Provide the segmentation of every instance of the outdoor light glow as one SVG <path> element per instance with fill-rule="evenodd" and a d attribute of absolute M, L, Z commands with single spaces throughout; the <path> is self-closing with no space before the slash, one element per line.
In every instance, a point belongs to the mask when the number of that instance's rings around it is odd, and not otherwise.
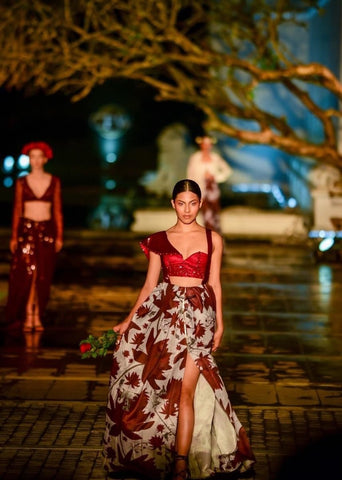
<path fill-rule="evenodd" d="M 295 198 L 291 197 L 292 198 L 289 198 L 287 202 L 288 206 L 288 207 L 293 208 L 295 208 L 297 206 L 297 202 Z"/>
<path fill-rule="evenodd" d="M 333 273 L 331 267 L 324 265 L 320 265 L 318 271 L 319 287 L 318 291 L 319 295 L 318 297 L 320 305 L 323 311 L 327 311 L 329 308 L 331 300 L 331 296 L 333 288 Z"/>
<path fill-rule="evenodd" d="M 321 265 L 320 264 L 318 274 L 319 272 L 319 281 L 320 285 L 327 285 L 331 287 L 333 282 L 333 276 L 331 267 L 330 267 L 326 265 Z"/>
<path fill-rule="evenodd" d="M 267 184 L 263 184 L 259 187 L 261 187 L 261 191 L 267 193 L 271 192 L 271 185 Z"/>
<path fill-rule="evenodd" d="M 329 250 L 333 246 L 335 242 L 334 238 L 330 237 L 326 237 L 320 242 L 318 248 L 321 252 L 325 252 Z"/>
<path fill-rule="evenodd" d="M 101 149 L 106 159 L 108 155 L 109 155 L 113 153 L 117 156 L 117 152 L 119 151 L 121 142 L 119 139 L 111 138 L 113 139 L 101 139 Z"/>
<path fill-rule="evenodd" d="M 109 163 L 113 163 L 117 160 L 117 156 L 116 153 L 112 152 L 106 155 L 106 161 Z"/>
<path fill-rule="evenodd" d="M 24 169 L 28 168 L 30 163 L 29 162 L 29 156 L 23 154 L 19 156 L 18 161 L 18 166 L 20 169 Z"/>
<path fill-rule="evenodd" d="M 97 132 L 102 138 L 109 139 L 115 139 L 119 138 L 124 135 L 131 125 L 131 121 L 130 117 L 120 106 L 112 104 L 108 104 L 110 105 L 105 105 L 91 115 L 89 120 L 91 125 Z"/>
<path fill-rule="evenodd" d="M 285 198 L 278 185 L 273 185 L 272 188 L 272 193 L 279 204 L 279 205 L 284 206 L 286 202 L 285 203 Z"/>
<path fill-rule="evenodd" d="M 113 190 L 116 186 L 116 182 L 112 179 L 108 179 L 110 180 L 106 180 L 105 185 L 106 189 L 111 190 Z"/>
<path fill-rule="evenodd" d="M 9 172 L 13 169 L 15 162 L 14 158 L 11 156 L 6 156 L 3 162 L 3 169 L 5 172 Z"/>
<path fill-rule="evenodd" d="M 4 187 L 8 188 L 12 187 L 13 183 L 13 179 L 10 177 L 6 177 L 3 179 L 3 183 Z"/>
<path fill-rule="evenodd" d="M 248 186 L 245 184 L 241 184 L 239 185 L 233 186 L 233 191 L 247 192 L 248 190 Z"/>
<path fill-rule="evenodd" d="M 242 183 L 240 184 L 236 184 L 232 186 L 232 190 L 236 192 L 251 192 L 256 193 L 260 192 L 267 193 L 271 193 L 279 205 L 283 207 L 286 203 L 286 199 L 278 185 L 272 184 L 260 184 L 252 183 L 250 184 Z"/>
<path fill-rule="evenodd" d="M 309 238 L 334 238 L 342 238 L 342 231 L 324 230 L 313 230 L 309 232 Z"/>
<path fill-rule="evenodd" d="M 99 141 L 100 149 L 102 157 L 107 164 L 111 164 L 115 163 L 118 159 L 119 153 L 121 146 L 121 140 L 119 139 L 111 138 L 113 139 L 104 138 L 100 138 Z"/>

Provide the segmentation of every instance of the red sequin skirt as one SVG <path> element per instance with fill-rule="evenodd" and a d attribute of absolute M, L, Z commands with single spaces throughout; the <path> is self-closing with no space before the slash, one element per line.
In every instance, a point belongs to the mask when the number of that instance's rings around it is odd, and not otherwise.
<path fill-rule="evenodd" d="M 24 320 L 26 313 L 26 306 L 32 286 L 33 281 L 35 281 L 40 316 L 43 316 L 49 297 L 51 283 L 55 266 L 56 253 L 55 250 L 55 229 L 53 220 L 43 221 L 35 221 L 21 217 L 18 228 L 18 245 L 16 250 L 12 257 L 9 281 L 8 298 L 6 308 L 6 318 L 9 326 L 19 326 Z"/>

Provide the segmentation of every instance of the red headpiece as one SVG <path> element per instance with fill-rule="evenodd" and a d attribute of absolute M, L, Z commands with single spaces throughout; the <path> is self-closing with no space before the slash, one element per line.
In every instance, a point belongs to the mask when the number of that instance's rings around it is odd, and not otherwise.
<path fill-rule="evenodd" d="M 47 143 L 43 142 L 31 142 L 29 143 L 24 145 L 21 151 L 21 153 L 25 155 L 29 155 L 30 150 L 35 149 L 39 149 L 43 152 L 47 159 L 49 159 L 53 158 L 53 153 L 52 149 Z"/>

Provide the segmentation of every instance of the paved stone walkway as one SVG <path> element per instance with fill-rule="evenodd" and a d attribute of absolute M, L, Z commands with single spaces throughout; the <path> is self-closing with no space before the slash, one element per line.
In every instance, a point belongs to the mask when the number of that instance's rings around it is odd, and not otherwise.
<path fill-rule="evenodd" d="M 249 434 L 257 459 L 255 474 L 256 480 L 277 480 L 283 462 L 309 445 L 342 431 L 342 267 L 341 263 L 315 264 L 310 249 L 303 246 L 285 246 L 273 244 L 234 242 L 226 245 L 222 273 L 226 330 L 223 344 L 216 357 L 233 405 Z M 90 332 L 99 334 L 123 318 L 134 301 L 144 278 L 146 261 L 138 246 L 138 235 L 125 233 L 99 234 L 88 232 L 67 232 L 65 249 L 60 255 L 47 316 L 47 328 L 43 334 L 26 334 L 15 337 L 1 334 L 0 380 L 0 477 L 5 480 L 20 479 L 66 480 L 105 479 L 101 457 L 101 442 L 110 358 L 81 361 L 77 343 Z M 0 306 L 2 315 L 6 295 L 9 257 L 6 247 L 9 232 L 0 232 Z"/>

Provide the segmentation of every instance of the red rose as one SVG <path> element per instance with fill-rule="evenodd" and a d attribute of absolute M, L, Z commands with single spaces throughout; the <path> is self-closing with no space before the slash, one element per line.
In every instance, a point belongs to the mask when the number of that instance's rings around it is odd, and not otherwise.
<path fill-rule="evenodd" d="M 90 343 L 83 343 L 80 345 L 80 349 L 81 353 L 84 353 L 90 350 L 91 350 L 92 347 Z"/>

